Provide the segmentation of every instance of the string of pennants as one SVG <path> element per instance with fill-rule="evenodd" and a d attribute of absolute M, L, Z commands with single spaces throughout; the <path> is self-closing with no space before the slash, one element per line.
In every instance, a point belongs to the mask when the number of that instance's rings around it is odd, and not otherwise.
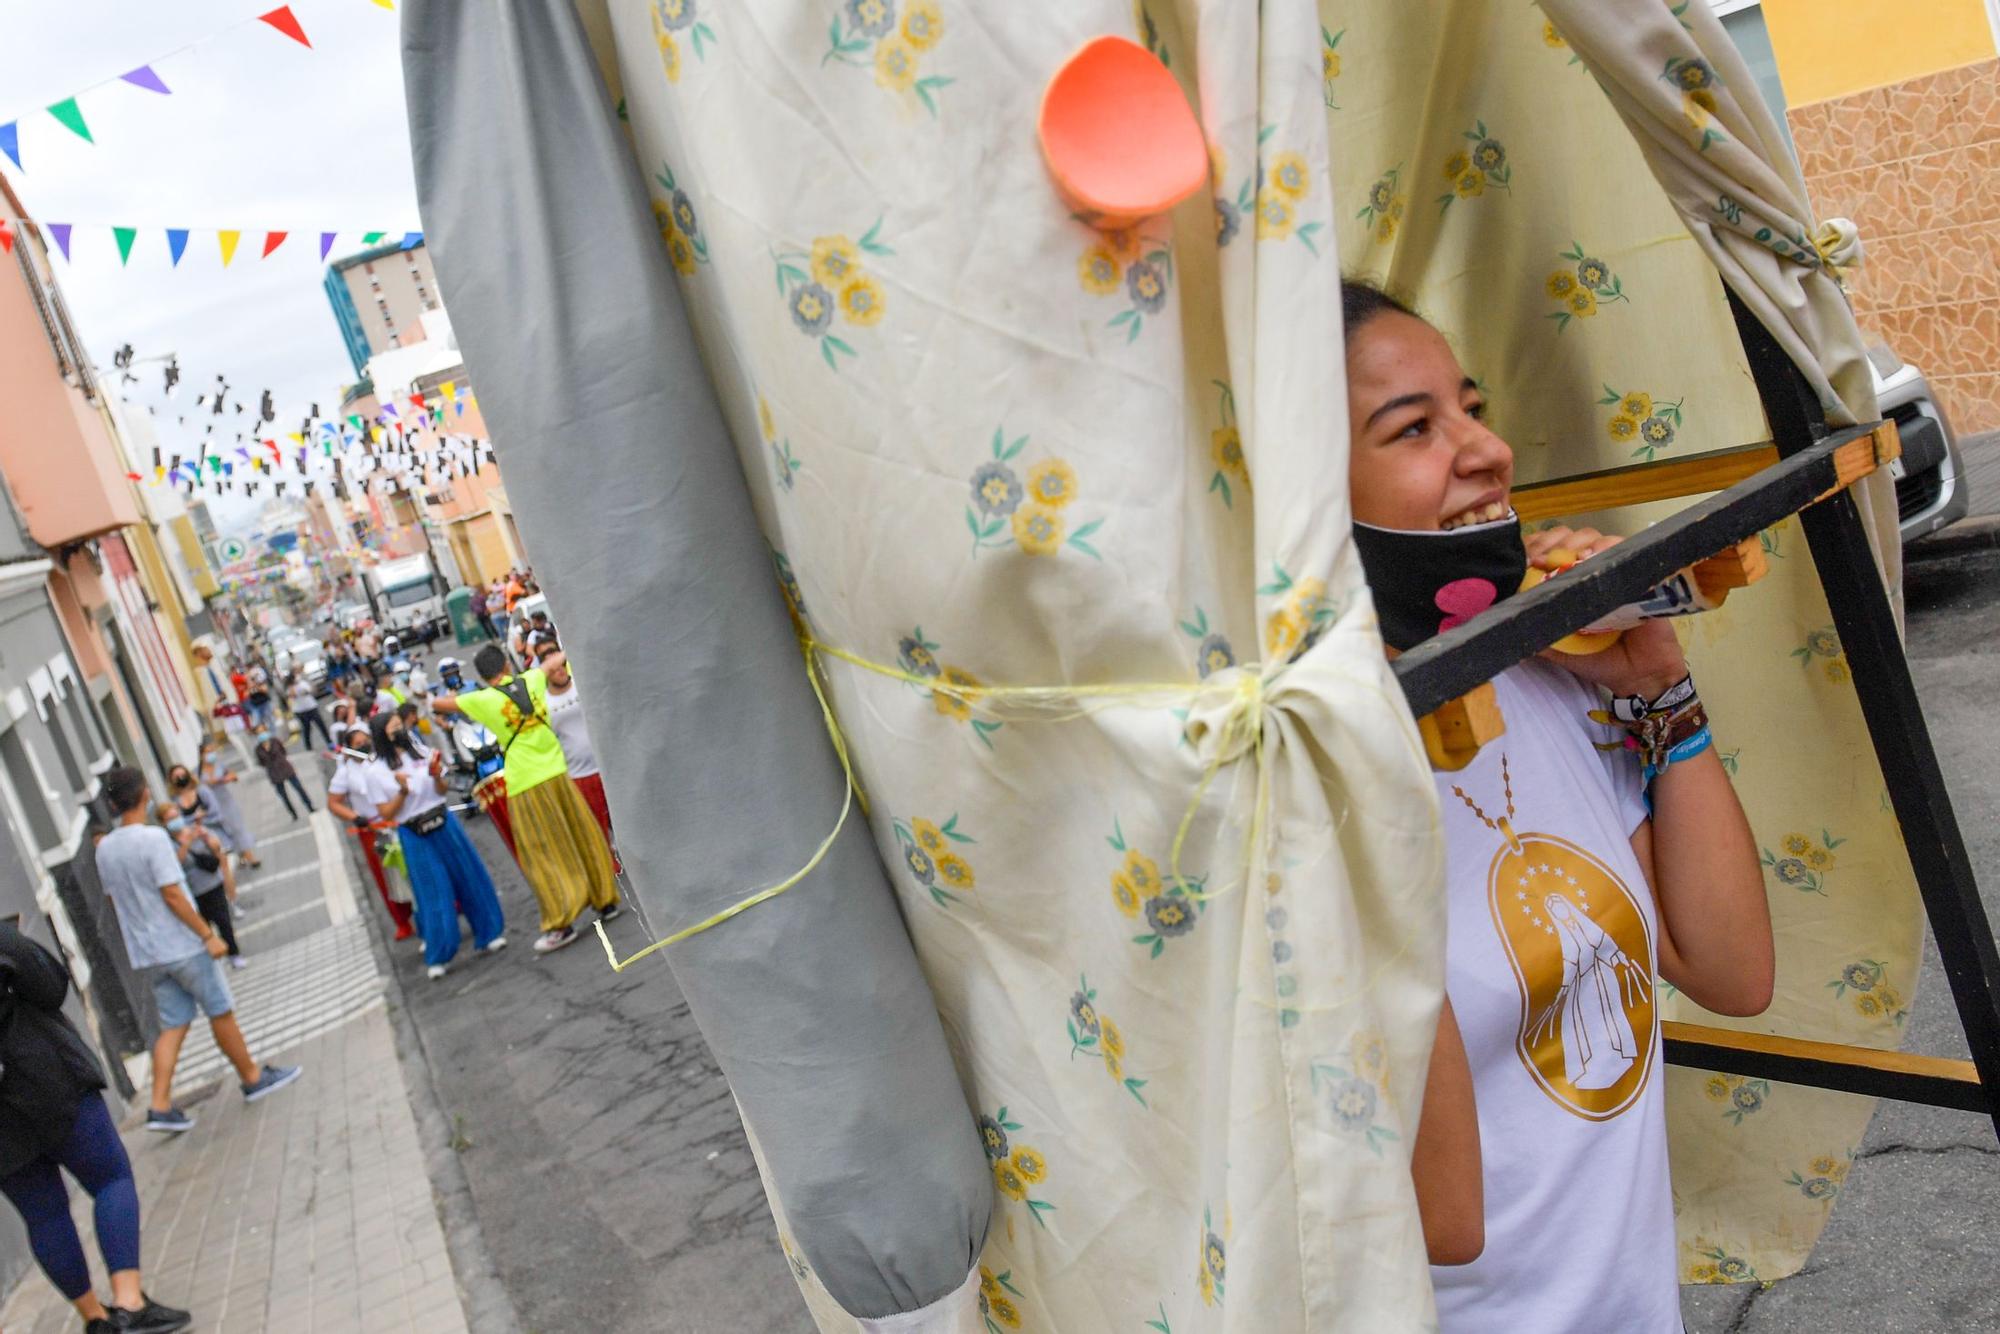
<path fill-rule="evenodd" d="M 78 224 L 43 221 L 23 225 L 39 229 L 67 261 L 72 261 L 73 240 L 78 229 L 108 231 L 117 248 L 121 266 L 128 265 L 140 233 L 161 231 L 172 266 L 178 268 L 189 248 L 190 238 L 197 234 L 214 236 L 222 267 L 229 268 L 245 235 L 251 237 L 259 259 L 267 259 L 294 235 L 311 236 L 317 230 L 318 258 L 324 264 L 342 231 L 308 229 L 267 230 L 206 228 L 146 228 L 105 224 Z M 401 250 L 410 250 L 425 241 L 423 231 L 369 231 L 359 235 L 363 247 L 375 247 L 394 237 Z M 11 253 L 17 237 L 6 219 L 0 217 L 0 253 Z"/>
<path fill-rule="evenodd" d="M 310 50 L 312 43 L 289 3 L 237 23 L 157 57 L 125 73 L 103 79 L 45 107 L 44 111 L 81 140 L 94 145 L 96 141 L 79 102 L 80 97 L 120 83 L 160 96 L 172 96 L 172 90 L 157 71 L 156 66 L 220 34 L 258 22 Z M 20 116 L 0 123 L 0 149 L 18 170 L 25 171 L 19 140 Z M 379 8 L 394 11 L 394 0 L 370 0 Z"/>

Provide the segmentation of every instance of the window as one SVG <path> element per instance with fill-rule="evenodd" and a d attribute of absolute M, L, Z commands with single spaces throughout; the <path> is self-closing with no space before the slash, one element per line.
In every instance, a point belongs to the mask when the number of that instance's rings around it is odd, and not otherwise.
<path fill-rule="evenodd" d="M 61 838 L 50 811 L 47 796 L 17 728 L 11 727 L 0 733 L 0 763 L 26 817 L 37 849 L 46 849 L 57 845 Z"/>
<path fill-rule="evenodd" d="M 72 680 L 64 697 L 64 706 L 79 743 L 93 760 L 105 752 L 105 742 L 102 734 L 96 726 L 92 710 L 85 704 L 82 688 Z"/>
<path fill-rule="evenodd" d="M 409 584 L 388 590 L 384 597 L 389 608 L 400 608 L 421 602 L 433 595 L 433 589 L 429 581 Z"/>
<path fill-rule="evenodd" d="M 1787 123 L 1787 102 L 1778 70 L 1776 58 L 1760 4 L 1755 0 L 1713 0 L 1714 7 L 1725 30 L 1749 67 L 1760 92 L 1776 120 L 1787 147 L 1797 154 Z"/>

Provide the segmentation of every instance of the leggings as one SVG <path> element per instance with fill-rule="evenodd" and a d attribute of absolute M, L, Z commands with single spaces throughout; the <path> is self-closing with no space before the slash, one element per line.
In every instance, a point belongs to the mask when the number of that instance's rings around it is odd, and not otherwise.
<path fill-rule="evenodd" d="M 17 1209 L 27 1229 L 33 1254 L 52 1284 L 72 1303 L 91 1291 L 91 1279 L 84 1251 L 70 1214 L 68 1194 L 58 1169 L 67 1169 L 93 1198 L 97 1241 L 109 1273 L 140 1269 L 140 1217 L 139 1200 L 129 1160 L 102 1096 L 93 1090 L 83 1097 L 65 1141 L 32 1162 L 0 1179 L 0 1190 Z"/>
<path fill-rule="evenodd" d="M 311 745 L 312 729 L 317 726 L 325 746 L 331 748 L 333 744 L 328 727 L 318 708 L 298 710 L 294 715 L 300 725 L 300 744 L 310 751 Z"/>
<path fill-rule="evenodd" d="M 297 813 L 286 791 L 287 783 L 297 795 L 307 811 L 312 813 L 315 809 L 299 778 L 295 775 L 283 780 L 273 778 L 272 783 L 288 815 L 296 820 Z"/>
<path fill-rule="evenodd" d="M 195 895 L 195 905 L 201 916 L 211 924 L 226 944 L 229 956 L 237 956 L 241 954 L 236 938 L 226 889 L 221 886 L 208 890 L 202 891 Z"/>

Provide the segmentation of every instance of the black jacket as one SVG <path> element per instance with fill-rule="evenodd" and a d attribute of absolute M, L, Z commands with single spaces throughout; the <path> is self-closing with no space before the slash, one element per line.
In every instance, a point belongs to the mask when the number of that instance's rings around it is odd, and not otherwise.
<path fill-rule="evenodd" d="M 107 1085 L 95 1054 L 60 1009 L 70 983 L 62 961 L 8 923 L 0 922 L 0 1062 L 0 1175 L 10 1174 L 45 1154 L 68 1138 L 80 1100 Z"/>

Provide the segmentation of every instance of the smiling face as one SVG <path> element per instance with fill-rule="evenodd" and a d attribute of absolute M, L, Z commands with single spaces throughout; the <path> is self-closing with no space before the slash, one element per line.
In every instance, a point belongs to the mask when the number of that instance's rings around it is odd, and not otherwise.
<path fill-rule="evenodd" d="M 1390 309 L 1375 315 L 1348 336 L 1346 358 L 1351 436 L 1350 481 L 1354 519 L 1379 528 L 1413 531 L 1449 529 L 1505 517 L 1513 473 L 1512 449 L 1484 424 L 1484 398 L 1441 334 L 1422 320 Z"/>

